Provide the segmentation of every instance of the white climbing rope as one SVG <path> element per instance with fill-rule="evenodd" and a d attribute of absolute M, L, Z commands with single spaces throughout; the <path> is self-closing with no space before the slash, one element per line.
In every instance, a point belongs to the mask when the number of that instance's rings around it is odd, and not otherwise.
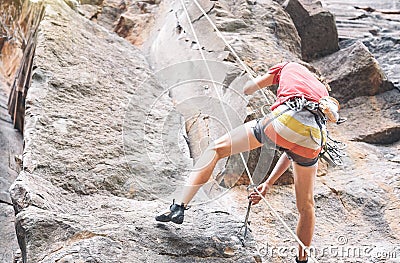
<path fill-rule="evenodd" d="M 255 79 L 254 75 L 256 75 L 256 73 L 248 67 L 229 43 L 225 38 L 205 11 L 202 7 L 198 2 L 197 0 L 194 0 L 194 2 L 203 14 L 218 35 L 234 56 L 236 58 L 237 62 L 239 62 L 243 68 L 249 75 L 252 80 L 255 81 Z M 261 92 L 268 104 L 270 105 L 272 104 L 268 98 L 265 94 L 265 93 L 260 90 L 257 91 Z"/>
<path fill-rule="evenodd" d="M 199 47 L 199 49 L 202 59 L 204 62 L 208 73 L 211 79 L 211 81 L 213 77 L 210 69 L 207 63 L 204 53 L 202 49 L 197 35 L 195 31 L 189 15 L 189 13 L 185 5 L 183 0 L 180 0 L 185 13 L 189 24 L 194 36 L 196 42 Z M 222 109 L 225 116 L 231 129 L 233 128 L 228 115 L 223 104 L 223 101 L 220 94 L 219 95 L 218 89 L 214 81 L 212 81 L 215 91 L 221 104 Z M 243 153 L 240 153 L 241 158 L 243 162 L 247 173 L 250 174 L 250 172 L 245 160 Z"/>
<path fill-rule="evenodd" d="M 264 201 L 276 218 L 280 219 L 279 220 L 289 233 L 302 248 L 307 254 L 314 262 L 319 263 L 310 253 L 310 248 L 306 246 L 290 228 L 275 209 L 271 205 L 261 193 L 257 188 L 254 182 L 242 152 L 240 154 L 241 158 L 250 181 L 253 187 L 254 191 L 258 193 L 263 201 Z M 235 57 L 236 59 L 249 74 L 253 81 L 255 80 L 252 70 L 244 63 L 232 47 L 226 40 L 222 34 L 208 15 L 202 7 L 197 0 L 193 0 L 206 19 L 207 19 L 218 35 L 229 49 Z M 188 11 L 185 5 L 183 0 L 180 0 L 182 7 L 183 8 L 189 24 L 195 38 L 196 42 L 199 47 L 200 54 L 206 66 L 207 71 L 211 79 L 212 79 L 211 71 L 208 65 L 200 44 L 199 40 L 195 31 Z M 233 129 L 227 113 L 225 109 L 220 95 L 214 81 L 212 81 L 214 88 L 216 92 L 225 116 L 226 117 L 231 129 Z M 269 105 L 271 105 L 270 101 L 264 93 L 260 90 Z"/>

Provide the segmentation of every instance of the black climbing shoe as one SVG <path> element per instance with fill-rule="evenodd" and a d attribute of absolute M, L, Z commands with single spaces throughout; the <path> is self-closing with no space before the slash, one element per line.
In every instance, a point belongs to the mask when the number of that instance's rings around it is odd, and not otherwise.
<path fill-rule="evenodd" d="M 181 205 L 175 204 L 173 201 L 173 203 L 170 207 L 170 211 L 166 213 L 164 213 L 155 217 L 156 221 L 163 222 L 168 222 L 172 221 L 174 223 L 178 224 L 182 224 L 184 219 L 184 213 L 185 207 L 183 203 Z"/>
<path fill-rule="evenodd" d="M 296 257 L 296 263 L 308 263 L 308 259 L 302 261 L 298 260 L 298 257 Z"/>

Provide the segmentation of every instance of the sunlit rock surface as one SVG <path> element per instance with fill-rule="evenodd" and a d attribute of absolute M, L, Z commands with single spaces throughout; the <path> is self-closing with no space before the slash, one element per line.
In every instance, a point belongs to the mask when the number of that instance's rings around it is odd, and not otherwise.
<path fill-rule="evenodd" d="M 27 97 L 24 140 L 23 170 L 11 189 L 16 216 L 18 239 L 24 261 L 30 262 L 291 262 L 294 256 L 271 253 L 280 247 L 292 248 L 297 246 L 282 225 L 263 204 L 253 207 L 250 216 L 252 230 L 244 248 L 237 236 L 243 221 L 248 200 L 245 186 L 234 187 L 228 193 L 221 185 L 229 186 L 230 180 L 201 191 L 196 201 L 207 201 L 202 204 L 195 203 L 187 212 L 184 225 L 157 224 L 153 219 L 155 214 L 167 208 L 195 159 L 209 142 L 224 131 L 218 124 L 201 115 L 196 126 L 190 126 L 191 114 L 198 113 L 199 104 L 184 104 L 188 97 L 209 97 L 211 102 L 218 96 L 208 83 L 197 82 L 182 89 L 169 90 L 170 85 L 178 83 L 179 73 L 189 74 L 188 65 L 204 71 L 195 71 L 202 77 L 206 76 L 203 63 L 185 61 L 200 58 L 199 48 L 206 52 L 206 58 L 213 61 L 217 80 L 230 86 L 222 95 L 223 102 L 235 110 L 233 119 L 239 124 L 250 114 L 259 115 L 259 107 L 249 104 L 238 94 L 245 80 L 237 63 L 192 3 L 187 6 L 200 42 L 196 42 L 179 1 L 148 2 L 155 23 L 145 30 L 124 29 L 126 41 L 112 32 L 126 11 L 119 11 L 103 18 L 95 5 L 113 5 L 113 1 L 83 1 L 76 11 L 59 1 L 49 1 L 39 31 L 32 81 Z M 344 167 L 328 168 L 325 176 L 317 177 L 315 194 L 317 219 L 314 243 L 320 262 L 366 262 L 397 262 L 393 255 L 399 255 L 399 170 L 398 114 L 397 89 L 364 96 L 354 96 L 342 105 L 342 116 L 349 118 L 348 123 L 331 127 L 332 136 L 349 144 Z M 289 16 L 277 2 L 264 1 L 200 1 L 225 36 L 248 66 L 260 74 L 273 64 L 285 60 L 301 61 L 300 38 Z M 274 187 L 267 198 L 291 228 L 295 229 L 298 217 L 292 185 Z M 370 249 L 371 255 L 345 256 L 338 258 L 332 249 L 350 248 Z M 129 37 L 134 37 L 142 50 L 132 47 Z M 259 94 L 252 100 L 254 104 L 262 104 L 263 97 Z M 389 253 L 393 258 L 377 257 L 382 252 Z M 373 82 L 365 81 L 366 89 L 371 89 Z M 211 112 L 219 104 L 209 103 Z M 266 92 L 267 98 L 273 99 L 272 93 Z"/>

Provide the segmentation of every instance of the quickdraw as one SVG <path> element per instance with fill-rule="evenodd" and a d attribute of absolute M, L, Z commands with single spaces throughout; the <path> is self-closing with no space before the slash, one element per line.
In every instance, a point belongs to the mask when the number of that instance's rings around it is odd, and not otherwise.
<path fill-rule="evenodd" d="M 322 153 L 321 151 L 320 157 L 325 160 L 330 164 L 334 166 L 340 166 L 344 165 L 342 158 L 347 156 L 346 152 L 344 152 L 344 149 L 348 146 L 344 143 L 336 140 L 332 138 L 328 135 L 328 140 L 329 140 L 326 144 Z"/>

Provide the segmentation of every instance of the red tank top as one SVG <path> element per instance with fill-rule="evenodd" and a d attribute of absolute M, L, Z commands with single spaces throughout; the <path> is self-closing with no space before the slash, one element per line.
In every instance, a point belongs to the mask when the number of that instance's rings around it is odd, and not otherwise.
<path fill-rule="evenodd" d="M 279 87 L 277 91 L 277 99 L 275 103 L 271 106 L 271 110 L 273 110 L 280 105 L 290 99 L 296 97 L 300 97 L 304 96 L 308 101 L 318 102 L 321 97 L 328 96 L 329 94 L 324 84 L 323 84 L 305 67 L 297 63 L 293 62 L 286 63 L 280 63 L 270 68 L 268 72 L 270 74 L 274 74 L 273 84 L 279 84 Z"/>

